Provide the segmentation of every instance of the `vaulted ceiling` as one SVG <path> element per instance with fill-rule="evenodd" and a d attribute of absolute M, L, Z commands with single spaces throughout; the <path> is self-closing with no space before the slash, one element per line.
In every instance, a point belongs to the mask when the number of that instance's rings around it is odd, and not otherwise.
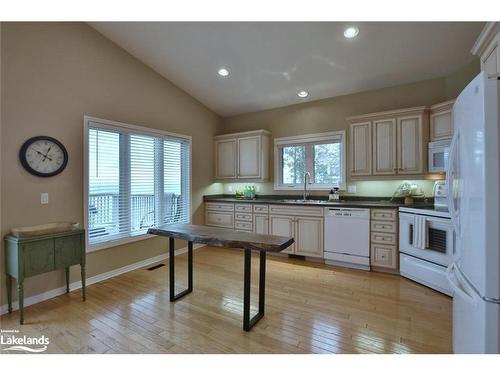
<path fill-rule="evenodd" d="M 484 23 L 463 22 L 412 23 L 351 23 L 339 22 L 317 23 L 298 22 L 286 23 L 233 23 L 100 22 L 89 24 L 94 28 L 220 115 L 227 116 L 273 108 L 355 92 L 401 84 L 448 75 L 473 59 L 470 50 Z M 344 29 L 352 24 L 359 28 L 359 36 L 347 40 L 343 34 Z M 230 73 L 228 77 L 220 77 L 217 72 L 220 67 L 226 67 Z M 301 98 L 296 95 L 301 89 L 310 92 L 307 98 Z"/>

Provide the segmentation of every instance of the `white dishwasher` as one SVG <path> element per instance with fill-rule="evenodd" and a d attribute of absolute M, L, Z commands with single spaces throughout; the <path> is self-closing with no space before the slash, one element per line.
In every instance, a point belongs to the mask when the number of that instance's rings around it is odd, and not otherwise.
<path fill-rule="evenodd" d="M 370 240 L 370 209 L 348 208 L 325 208 L 324 232 L 325 234 L 325 249 L 324 253 L 325 263 L 339 266 L 369 270 L 370 266 L 369 244 Z"/>

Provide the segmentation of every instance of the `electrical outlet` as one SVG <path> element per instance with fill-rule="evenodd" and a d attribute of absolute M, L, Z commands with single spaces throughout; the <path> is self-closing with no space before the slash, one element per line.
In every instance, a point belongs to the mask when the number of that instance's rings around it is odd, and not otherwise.
<path fill-rule="evenodd" d="M 48 204 L 49 202 L 49 197 L 48 193 L 41 193 L 41 204 Z"/>
<path fill-rule="evenodd" d="M 233 193 L 233 186 L 231 185 L 229 185 L 228 188 L 229 193 Z"/>
<path fill-rule="evenodd" d="M 352 194 L 356 193 L 357 189 L 356 190 L 356 185 L 348 185 L 348 187 L 347 192 L 350 193 L 354 193 Z"/>

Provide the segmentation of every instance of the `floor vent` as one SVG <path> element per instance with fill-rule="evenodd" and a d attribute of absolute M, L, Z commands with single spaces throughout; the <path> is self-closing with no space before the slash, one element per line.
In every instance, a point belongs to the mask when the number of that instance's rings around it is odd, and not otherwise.
<path fill-rule="evenodd" d="M 147 268 L 148 271 L 152 271 L 165 266 L 165 264 L 161 263 L 159 264 L 158 264 L 154 266 Z"/>

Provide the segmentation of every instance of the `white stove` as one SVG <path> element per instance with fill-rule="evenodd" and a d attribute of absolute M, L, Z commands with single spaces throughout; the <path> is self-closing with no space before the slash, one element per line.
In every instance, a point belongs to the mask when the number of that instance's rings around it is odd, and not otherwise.
<path fill-rule="evenodd" d="M 400 207 L 399 224 L 400 274 L 419 283 L 451 296 L 452 292 L 446 276 L 446 269 L 452 262 L 455 249 L 455 235 L 450 214 L 445 207 L 440 206 L 436 207 Z"/>

